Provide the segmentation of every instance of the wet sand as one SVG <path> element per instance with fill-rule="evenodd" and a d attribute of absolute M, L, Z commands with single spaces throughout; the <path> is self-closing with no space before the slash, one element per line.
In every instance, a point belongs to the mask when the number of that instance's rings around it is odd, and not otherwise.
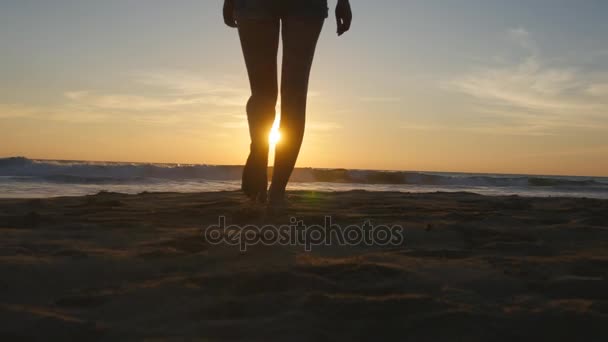
<path fill-rule="evenodd" d="M 323 223 L 324 216 L 331 215 L 336 225 L 362 224 L 368 220 L 375 224 L 400 225 L 405 228 L 405 243 L 398 246 L 317 246 L 307 253 L 302 246 L 253 246 L 244 253 L 234 246 L 213 245 L 203 239 L 203 230 L 223 216 L 232 224 L 279 224 L 288 222 L 286 215 L 267 216 L 262 208 L 250 205 L 238 192 L 188 194 L 148 193 L 137 195 L 102 193 L 93 196 L 49 199 L 0 200 L 0 340 L 45 339 L 114 340 L 118 339 L 273 340 L 288 341 L 333 340 L 491 341 L 608 341 L 608 200 L 555 198 L 488 197 L 465 193 L 408 194 L 354 191 L 338 193 L 293 192 L 290 213 L 308 224 Z"/>

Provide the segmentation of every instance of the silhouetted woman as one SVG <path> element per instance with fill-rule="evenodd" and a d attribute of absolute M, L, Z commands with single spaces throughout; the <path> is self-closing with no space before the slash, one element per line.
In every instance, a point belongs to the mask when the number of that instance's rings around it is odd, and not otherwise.
<path fill-rule="evenodd" d="M 286 186 L 293 170 L 300 150 L 304 133 L 307 97 L 309 76 L 317 42 L 325 20 L 328 15 L 327 0 L 225 0 L 223 13 L 225 23 L 231 27 L 237 27 L 248 73 L 252 93 L 247 105 L 247 114 L 251 139 L 250 152 L 243 174 L 242 189 L 246 195 L 255 200 L 265 202 L 268 196 L 269 205 L 284 205 Z M 267 191 L 267 171 L 269 148 L 269 135 L 275 119 L 275 108 L 278 96 L 277 61 L 279 37 L 282 30 L 283 52 L 281 89 L 281 114 L 280 127 L 282 143 L 277 146 L 271 188 Z M 352 18 L 349 0 L 338 0 L 336 11 L 338 36 L 349 30 Z"/>

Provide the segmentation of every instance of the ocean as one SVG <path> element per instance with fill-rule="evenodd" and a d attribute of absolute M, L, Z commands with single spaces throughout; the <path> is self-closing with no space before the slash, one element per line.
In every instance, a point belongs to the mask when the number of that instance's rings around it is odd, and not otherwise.
<path fill-rule="evenodd" d="M 242 166 L 226 166 L 195 164 L 167 164 L 42 160 L 34 160 L 21 157 L 0 158 L 0 198 L 36 198 L 89 195 L 104 191 L 134 194 L 144 192 L 198 192 L 239 190 Z M 336 169 L 299 168 L 294 171 L 289 190 L 332 191 L 364 190 L 369 191 L 428 192 L 470 192 L 486 195 L 515 195 L 535 197 L 571 197 L 608 199 L 608 177 L 554 176 L 406 171 L 391 171 Z"/>

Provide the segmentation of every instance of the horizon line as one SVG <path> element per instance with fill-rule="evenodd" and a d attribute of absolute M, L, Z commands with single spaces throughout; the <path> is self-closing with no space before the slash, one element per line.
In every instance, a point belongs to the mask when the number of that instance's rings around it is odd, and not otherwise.
<path fill-rule="evenodd" d="M 366 171 L 389 172 L 405 172 L 428 173 L 440 173 L 463 174 L 495 175 L 512 176 L 531 176 L 564 177 L 579 177 L 602 178 L 608 178 L 608 175 L 570 175 L 553 173 L 520 173 L 498 172 L 483 172 L 461 171 L 449 171 L 427 170 L 385 169 L 363 168 L 328 167 L 299 166 L 295 169 L 313 169 L 336 170 L 357 170 Z M 27 157 L 28 156 L 0 156 L 0 159 L 19 158 L 36 161 L 76 162 L 105 163 L 125 163 L 138 164 L 193 165 L 222 166 L 235 167 L 242 167 L 245 165 L 235 164 L 219 164 L 207 163 L 163 162 L 142 161 L 138 162 L 134 161 L 116 160 L 102 160 L 80 159 L 59 159 Z M 271 169 L 273 166 L 269 166 Z"/>

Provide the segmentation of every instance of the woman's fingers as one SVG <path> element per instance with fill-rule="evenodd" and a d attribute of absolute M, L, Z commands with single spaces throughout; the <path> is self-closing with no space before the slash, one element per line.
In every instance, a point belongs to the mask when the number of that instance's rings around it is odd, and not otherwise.
<path fill-rule="evenodd" d="M 339 36 L 348 31 L 350 28 L 352 21 L 352 13 L 350 5 L 348 1 L 339 1 L 336 10 L 337 32 Z"/>
<path fill-rule="evenodd" d="M 351 24 L 352 19 L 345 18 L 341 18 L 341 19 L 338 25 L 338 35 L 341 35 L 346 32 L 349 31 Z"/>
<path fill-rule="evenodd" d="M 235 28 L 237 27 L 237 24 L 235 20 L 234 19 L 225 17 L 224 20 L 225 24 L 230 27 Z"/>

